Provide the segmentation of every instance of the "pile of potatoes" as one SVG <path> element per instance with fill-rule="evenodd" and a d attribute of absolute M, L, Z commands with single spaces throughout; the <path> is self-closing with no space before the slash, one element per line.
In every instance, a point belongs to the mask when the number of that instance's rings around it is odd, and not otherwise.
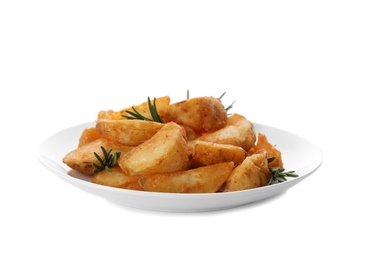
<path fill-rule="evenodd" d="M 256 188 L 267 185 L 271 175 L 269 167 L 283 167 L 280 151 L 270 144 L 264 134 L 255 132 L 253 124 L 243 116 L 237 113 L 229 115 L 219 98 L 209 97 L 199 97 L 187 99 L 176 103 L 170 103 L 170 97 L 166 96 L 156 99 L 157 110 L 164 123 L 150 121 L 126 119 L 123 115 L 129 115 L 126 111 L 135 109 L 146 117 L 151 118 L 151 114 L 147 102 L 117 111 L 99 111 L 95 127 L 85 129 L 80 136 L 78 147 L 69 153 L 63 158 L 63 162 L 74 170 L 92 177 L 92 182 L 103 185 L 120 188 L 143 191 L 179 193 L 204 193 L 227 192 Z M 95 173 L 93 163 L 98 164 L 99 162 L 94 153 L 103 158 L 103 152 L 101 146 L 107 150 L 117 151 L 121 153 L 115 165 L 109 171 L 105 170 Z M 276 159 L 268 163 L 267 159 L 272 157 Z"/>

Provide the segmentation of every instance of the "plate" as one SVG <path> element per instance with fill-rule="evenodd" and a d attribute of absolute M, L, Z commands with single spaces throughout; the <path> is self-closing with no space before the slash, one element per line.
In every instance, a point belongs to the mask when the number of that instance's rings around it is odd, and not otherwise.
<path fill-rule="evenodd" d="M 182 194 L 138 191 L 109 187 L 97 184 L 91 182 L 91 178 L 72 170 L 62 162 L 62 158 L 69 152 L 76 148 L 81 134 L 85 128 L 94 126 L 96 122 L 90 122 L 66 129 L 54 134 L 42 142 L 38 151 L 38 158 L 43 165 L 58 177 L 70 184 L 86 192 L 103 198 L 111 202 L 125 206 L 148 210 L 178 212 L 188 212 L 211 211 L 227 209 L 244 205 L 253 202 L 265 199 L 279 194 L 302 181 L 321 166 L 322 162 L 322 153 L 316 145 L 299 136 L 280 129 L 257 123 L 254 123 L 255 130 L 266 135 L 269 141 L 277 147 L 282 153 L 284 163 L 286 170 L 295 170 L 299 177 L 297 178 L 290 178 L 286 181 L 278 184 L 247 190 L 233 192 L 206 194 Z"/>

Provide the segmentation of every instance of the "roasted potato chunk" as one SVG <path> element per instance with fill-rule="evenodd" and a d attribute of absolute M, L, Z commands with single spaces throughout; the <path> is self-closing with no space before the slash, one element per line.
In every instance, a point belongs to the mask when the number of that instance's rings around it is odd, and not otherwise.
<path fill-rule="evenodd" d="M 110 168 L 111 172 L 104 170 L 95 174 L 92 178 L 92 182 L 98 184 L 112 187 L 128 189 L 135 190 L 143 190 L 142 186 L 139 183 L 137 178 L 133 176 L 126 175 L 123 171 L 119 166 L 118 166 Z"/>
<path fill-rule="evenodd" d="M 196 131 L 189 127 L 184 125 L 185 126 L 183 126 L 186 132 L 187 140 L 187 141 L 191 141 L 195 139 L 200 136 L 200 134 L 196 132 Z"/>
<path fill-rule="evenodd" d="M 236 191 L 254 188 L 261 187 L 261 181 L 260 177 L 261 169 L 255 165 L 253 161 L 249 157 L 245 157 L 247 158 L 239 165 L 235 168 L 225 184 L 222 186 L 221 191 L 226 192 Z"/>
<path fill-rule="evenodd" d="M 267 154 L 267 158 L 276 157 L 274 158 L 276 159 L 269 163 L 269 167 L 283 167 L 283 164 L 281 152 L 274 146 L 270 143 L 269 143 L 267 138 L 264 134 L 260 133 L 258 133 L 257 143 L 255 145 L 250 153 L 254 153 L 257 151 L 261 150 L 265 150 Z"/>
<path fill-rule="evenodd" d="M 122 155 L 126 153 L 132 149 L 132 147 L 125 146 L 116 144 L 104 138 L 100 138 L 76 149 L 70 152 L 63 158 L 63 162 L 73 169 L 81 173 L 88 175 L 93 175 L 94 168 L 92 163 L 99 164 L 99 162 L 93 153 L 97 153 L 103 159 L 103 153 L 100 146 L 103 146 L 108 152 L 111 148 L 114 151 L 120 151 Z"/>
<path fill-rule="evenodd" d="M 99 111 L 97 120 L 104 119 L 116 120 L 120 120 L 127 119 L 122 115 L 130 115 L 125 111 L 130 110 L 128 111 L 133 111 L 132 107 L 128 107 L 128 108 L 121 109 L 120 111 L 107 110 L 108 111 Z M 162 97 L 156 98 L 156 102 L 157 111 L 160 113 L 166 109 L 167 109 L 170 103 L 170 98 L 169 96 L 166 96 Z M 148 118 L 151 118 L 151 114 L 148 106 L 148 102 L 145 102 L 138 105 L 133 106 L 137 111 L 143 115 Z M 154 99 L 150 101 L 153 105 Z"/>
<path fill-rule="evenodd" d="M 267 185 L 271 177 L 271 175 L 268 164 L 267 155 L 266 151 L 264 150 L 260 150 L 256 152 L 258 153 L 253 154 L 250 156 L 249 157 L 253 162 L 256 166 L 260 168 L 260 178 L 261 182 L 260 186 L 264 186 Z"/>
<path fill-rule="evenodd" d="M 228 120 L 227 124 L 222 128 L 214 132 L 205 134 L 197 138 L 189 143 L 192 148 L 198 140 L 221 144 L 228 144 L 241 147 L 246 151 L 249 151 L 251 147 L 255 144 L 256 139 L 256 135 L 253 124 L 243 116 L 238 114 L 233 114 Z"/>
<path fill-rule="evenodd" d="M 145 191 L 160 192 L 185 193 L 213 193 L 218 191 L 221 186 L 227 179 L 231 173 L 234 166 L 233 162 L 230 162 L 201 167 L 195 169 L 170 173 L 161 173 L 149 175 L 142 178 L 140 178 L 140 183 Z"/>
<path fill-rule="evenodd" d="M 99 133 L 97 131 L 95 127 L 92 127 L 84 129 L 79 139 L 79 142 L 78 147 L 80 147 L 91 142 L 96 140 L 100 138 L 101 137 Z"/>
<path fill-rule="evenodd" d="M 152 138 L 137 146 L 132 150 L 118 159 L 119 166 L 127 173 L 131 175 L 143 175 L 162 172 L 172 172 L 184 170 L 189 166 L 189 155 L 187 147 L 185 132 L 184 128 L 175 123 L 170 123 L 164 124 L 164 125 Z"/>
<path fill-rule="evenodd" d="M 96 124 L 96 128 L 99 134 L 103 137 L 121 144 L 129 146 L 136 146 L 140 144 L 149 139 L 165 125 L 157 122 L 138 120 L 117 120 L 99 119 Z"/>
<path fill-rule="evenodd" d="M 235 166 L 240 165 L 247 155 L 246 151 L 242 148 L 237 146 L 200 141 L 197 141 L 194 146 L 192 154 L 192 158 L 197 161 L 205 165 L 209 165 L 224 162 L 228 162 L 233 161 Z"/>
<path fill-rule="evenodd" d="M 215 131 L 221 128 L 226 124 L 228 119 L 226 110 L 220 100 L 220 99 L 212 97 L 198 97 L 189 99 L 176 103 L 170 104 L 168 108 L 162 111 L 158 111 L 161 117 L 165 122 L 175 122 L 181 125 L 186 126 L 191 128 L 198 133 L 201 133 Z"/>

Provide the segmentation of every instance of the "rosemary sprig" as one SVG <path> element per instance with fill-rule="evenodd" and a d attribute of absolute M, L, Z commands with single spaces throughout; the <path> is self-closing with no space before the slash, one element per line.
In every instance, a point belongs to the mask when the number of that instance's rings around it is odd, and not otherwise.
<path fill-rule="evenodd" d="M 231 109 L 232 109 L 233 106 L 236 101 L 235 100 L 232 104 L 225 108 L 225 109 L 227 112 Z M 219 98 L 221 100 L 224 96 L 226 93 L 225 91 Z"/>
<path fill-rule="evenodd" d="M 95 156 L 101 165 L 97 165 L 96 163 L 92 163 L 93 167 L 95 168 L 93 172 L 93 173 L 97 173 L 104 170 L 111 172 L 111 171 L 110 167 L 114 167 L 117 162 L 117 159 L 120 157 L 121 153 L 122 152 L 117 151 L 112 154 L 112 150 L 111 148 L 108 152 L 102 145 L 101 148 L 101 149 L 103 153 L 104 157 L 105 158 L 101 158 L 95 151 L 94 154 Z"/>
<path fill-rule="evenodd" d="M 152 121 L 162 123 L 164 123 L 159 114 L 158 113 L 156 105 L 156 98 L 154 98 L 154 101 L 152 105 L 150 98 L 148 96 L 148 106 L 152 119 L 148 118 L 144 116 L 139 112 L 132 106 L 133 111 L 128 110 L 124 111 L 131 115 L 130 116 L 126 115 L 121 115 L 124 117 L 130 120 L 135 120 L 135 119 L 139 120 Z"/>
<path fill-rule="evenodd" d="M 225 96 L 226 92 L 225 90 L 225 92 L 217 99 L 221 99 Z"/>
<path fill-rule="evenodd" d="M 269 167 L 269 168 L 271 175 L 270 179 L 267 185 L 271 185 L 282 182 L 287 181 L 286 177 L 291 177 L 295 178 L 300 176 L 296 174 L 295 175 L 295 171 L 289 171 L 285 172 L 285 169 L 281 167 Z M 275 160 L 275 157 L 271 157 L 267 159 L 268 163 L 273 162 L 271 161 Z"/>
<path fill-rule="evenodd" d="M 233 102 L 233 103 L 226 108 L 225 109 L 227 112 L 231 109 L 236 101 Z"/>

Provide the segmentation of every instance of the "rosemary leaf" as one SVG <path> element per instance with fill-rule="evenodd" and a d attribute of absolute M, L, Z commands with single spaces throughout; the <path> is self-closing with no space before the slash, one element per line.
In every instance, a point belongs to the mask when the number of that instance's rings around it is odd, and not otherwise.
<path fill-rule="evenodd" d="M 94 153 L 95 157 L 97 158 L 99 162 L 103 165 L 106 164 L 104 162 L 99 155 L 95 152 Z"/>
<path fill-rule="evenodd" d="M 236 101 L 233 102 L 233 103 L 226 108 L 225 109 L 227 112 L 231 109 Z"/>
<path fill-rule="evenodd" d="M 219 98 L 220 99 L 222 99 L 226 93 L 225 91 Z"/>
<path fill-rule="evenodd" d="M 288 177 L 292 177 L 295 178 L 300 176 L 296 174 L 295 175 L 295 171 L 288 171 L 286 172 L 284 168 L 280 167 L 269 167 L 270 173 L 271 174 L 270 179 L 268 182 L 268 185 L 271 185 L 279 183 L 286 181 Z M 267 159 L 268 163 L 276 159 L 274 158 L 276 157 L 271 157 Z"/>
<path fill-rule="evenodd" d="M 111 171 L 110 167 L 114 167 L 117 162 L 117 160 L 121 154 L 119 151 L 112 153 L 112 149 L 111 149 L 108 151 L 102 146 L 100 147 L 103 153 L 103 158 L 102 158 L 95 152 L 94 151 L 94 156 L 96 157 L 100 164 L 100 165 L 93 163 L 92 164 L 94 168 L 93 173 L 97 173 L 103 170 L 107 170 L 107 171 L 111 172 Z"/>
<path fill-rule="evenodd" d="M 148 106 L 152 119 L 146 117 L 136 110 L 132 105 L 132 109 L 133 111 L 128 110 L 124 111 L 131 115 L 130 116 L 126 115 L 121 115 L 124 117 L 130 120 L 139 120 L 152 121 L 162 123 L 164 123 L 159 114 L 158 113 L 156 105 L 156 98 L 154 98 L 154 101 L 152 105 L 150 98 L 148 96 Z"/>

